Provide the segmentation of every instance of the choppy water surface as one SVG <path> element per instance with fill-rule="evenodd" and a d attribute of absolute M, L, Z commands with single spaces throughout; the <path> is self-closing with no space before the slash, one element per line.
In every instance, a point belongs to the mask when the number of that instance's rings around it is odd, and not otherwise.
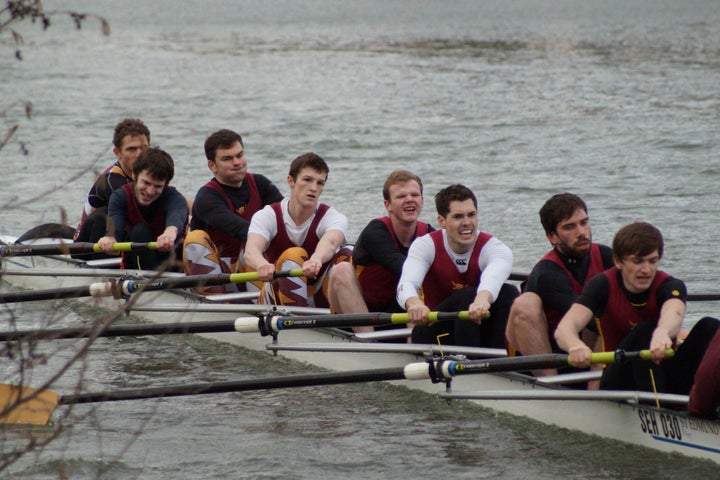
<path fill-rule="evenodd" d="M 0 177 L 1 230 L 18 234 L 39 223 L 60 221 L 62 206 L 73 224 L 95 171 L 111 162 L 112 127 L 125 116 L 141 116 L 152 130 L 152 141 L 173 154 L 178 168 L 174 184 L 189 197 L 209 176 L 201 147 L 205 137 L 220 127 L 242 132 L 251 168 L 283 185 L 290 160 L 312 149 L 327 159 L 332 171 L 323 199 L 348 215 L 353 237 L 382 210 L 380 184 L 391 169 L 409 167 L 424 178 L 427 196 L 426 221 L 434 221 L 432 194 L 449 183 L 463 182 L 478 192 L 482 228 L 507 242 L 516 254 L 516 271 L 528 271 L 548 247 L 536 214 L 547 196 L 566 189 L 581 194 L 589 204 L 596 239 L 607 244 L 621 225 L 640 218 L 660 226 L 667 240 L 664 268 L 687 281 L 691 293 L 716 293 L 720 166 L 718 78 L 720 71 L 720 14 L 714 1 L 661 2 L 499 1 L 269 1 L 126 1 L 122 6 L 103 0 L 73 3 L 71 9 L 105 16 L 111 24 L 112 36 L 103 38 L 92 19 L 78 32 L 60 15 L 47 33 L 24 25 L 23 62 L 16 61 L 10 48 L 0 58 L 2 126 L 19 120 L 17 139 L 24 142 L 28 156 L 13 142 L 0 152 L 5 174 Z M 37 456 L 27 457 L 11 469 L 14 478 L 57 478 L 62 470 L 72 478 L 382 478 L 445 474 L 455 478 L 699 478 L 717 474 L 711 465 L 652 453 L 653 462 L 636 461 L 648 453 L 454 403 L 450 406 L 431 397 L 388 386 L 369 385 L 116 403 L 72 409 L 72 429 Z M 197 339 L 145 339 L 102 340 L 91 349 L 86 379 L 98 389 L 267 375 L 301 368 L 278 359 Z M 96 314 L 66 303 L 55 317 L 66 324 L 88 321 Z M 11 312 L 23 323 L 47 318 L 48 305 L 25 305 Z M 688 324 L 705 314 L 717 315 L 716 305 L 691 303 Z M 65 344 L 51 347 L 50 368 L 73 351 Z M 18 100 L 33 102 L 33 119 L 23 120 Z M 73 371 L 57 388 L 72 389 L 78 375 Z M 3 450 L 25 435 L 11 430 Z M 63 2 L 45 2 L 47 10 L 68 9 Z"/>

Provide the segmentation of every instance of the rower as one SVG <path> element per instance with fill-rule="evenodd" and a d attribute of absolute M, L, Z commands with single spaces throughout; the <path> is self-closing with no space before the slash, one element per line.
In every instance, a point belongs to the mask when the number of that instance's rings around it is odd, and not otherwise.
<path fill-rule="evenodd" d="M 611 247 L 592 242 L 592 232 L 586 204 L 579 196 L 567 192 L 554 195 L 544 203 L 539 212 L 540 220 L 546 235 L 553 248 L 535 265 L 523 287 L 523 293 L 514 301 L 509 315 L 506 333 L 509 354 L 535 355 L 562 352 L 554 340 L 553 334 L 562 316 L 568 311 L 587 279 L 613 266 Z M 590 346 L 594 348 L 597 335 L 591 323 L 582 336 Z M 557 369 L 532 371 L 535 376 L 557 375 Z"/>
<path fill-rule="evenodd" d="M 244 144 L 240 134 L 228 129 L 222 129 L 213 133 L 205 139 L 204 148 L 208 167 L 214 177 L 198 190 L 193 203 L 190 229 L 183 246 L 183 259 L 185 272 L 189 275 L 231 273 L 247 272 L 243 256 L 250 220 L 254 214 L 265 206 L 282 200 L 283 196 L 275 185 L 265 176 L 248 172 L 248 167 Z M 198 288 L 201 293 L 228 294 L 247 291 L 246 283 Z"/>
<path fill-rule="evenodd" d="M 478 231 L 477 201 L 473 192 L 465 186 L 456 184 L 442 189 L 435 197 L 438 215 L 437 219 L 441 229 L 416 239 L 410 247 L 397 288 L 397 302 L 407 310 L 411 322 L 416 324 L 412 332 L 412 342 L 417 343 L 437 343 L 439 336 L 447 334 L 442 343 L 459 345 L 501 348 L 505 346 L 504 336 L 508 314 L 513 300 L 518 294 L 517 288 L 505 282 L 509 279 L 513 262 L 513 255 L 509 247 L 492 235 Z M 431 310 L 444 311 L 469 311 L 471 321 L 461 320 L 441 322 L 428 326 L 428 314 Z"/>
<path fill-rule="evenodd" d="M 132 182 L 133 165 L 143 151 L 148 148 L 150 139 L 150 132 L 148 128 L 140 119 L 132 118 L 126 118 L 115 126 L 113 138 L 113 152 L 118 160 L 105 169 L 102 174 L 98 176 L 88 193 L 79 224 L 75 232 L 74 241 L 96 243 L 105 233 L 109 201 L 113 192 L 119 189 L 124 185 Z M 78 257 L 85 258 L 90 258 L 87 253 Z M 91 255 L 104 257 L 104 254 L 91 254 Z"/>
<path fill-rule="evenodd" d="M 694 374 L 711 339 L 720 326 L 720 321 L 714 318 L 706 317 L 697 322 L 677 350 L 673 358 L 664 361 L 666 350 L 674 346 L 686 312 L 686 288 L 684 282 L 659 269 L 664 247 L 662 233 L 654 226 L 645 222 L 635 222 L 620 229 L 615 236 L 612 244 L 614 267 L 589 279 L 581 294 L 560 322 L 555 332 L 558 346 L 569 353 L 571 365 L 582 368 L 590 365 L 591 349 L 580 337 L 579 333 L 595 318 L 604 350 L 635 350 L 650 349 L 654 364 L 633 360 L 625 364 L 608 365 L 605 369 L 600 384 L 600 389 L 652 391 L 687 395 L 691 389 Z"/>
<path fill-rule="evenodd" d="M 144 151 L 133 167 L 134 182 L 123 186 L 111 195 L 108 212 L 113 227 L 97 242 L 104 252 L 118 254 L 112 249 L 117 240 L 144 243 L 156 241 L 157 250 L 150 250 L 139 252 L 124 252 L 123 257 L 123 267 L 152 270 L 160 268 L 176 270 L 175 260 L 179 258 L 180 249 L 188 220 L 188 206 L 184 197 L 173 187 L 168 185 L 174 174 L 174 161 L 169 154 L 158 148 L 151 148 Z"/>
<path fill-rule="evenodd" d="M 319 201 L 328 177 L 329 168 L 325 160 L 315 153 L 310 152 L 299 156 L 292 161 L 287 179 L 291 197 L 264 207 L 253 216 L 249 227 L 244 256 L 247 267 L 258 272 L 261 281 L 270 283 L 261 284 L 260 303 L 275 305 L 329 307 L 329 302 L 326 295 L 329 272 L 336 263 L 350 260 L 351 249 L 346 247 L 347 217 L 333 208 Z M 300 268 L 304 271 L 304 277 L 273 279 L 273 273 L 277 270 L 290 270 Z"/>
<path fill-rule="evenodd" d="M 353 250 L 352 265 L 348 263 L 339 263 L 332 269 L 329 286 L 329 299 L 332 310 L 337 313 L 353 313 L 376 312 L 397 313 L 405 311 L 395 300 L 395 293 L 402 268 L 410 245 L 414 239 L 434 230 L 432 226 L 419 220 L 424 204 L 422 179 L 408 170 L 395 170 L 389 174 L 383 186 L 382 193 L 387 216 L 371 220 L 358 237 Z M 373 331 L 373 327 L 356 327 L 352 329 L 357 333 Z"/>

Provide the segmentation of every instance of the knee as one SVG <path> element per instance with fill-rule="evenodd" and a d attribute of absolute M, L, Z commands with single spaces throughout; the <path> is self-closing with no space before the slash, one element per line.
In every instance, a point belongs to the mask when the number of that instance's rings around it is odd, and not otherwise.
<path fill-rule="evenodd" d="M 539 296 L 531 292 L 526 292 L 516 297 L 512 304 L 508 321 L 508 327 L 520 329 L 531 328 L 538 328 L 543 323 L 544 319 L 542 308 L 542 303 Z"/>
<path fill-rule="evenodd" d="M 349 262 L 342 262 L 333 266 L 330 272 L 330 283 L 336 287 L 346 287 L 357 282 L 354 268 Z"/>
<path fill-rule="evenodd" d="M 703 337 L 710 338 L 717 332 L 720 327 L 720 320 L 712 317 L 703 317 L 694 325 L 692 330 L 697 330 L 701 332 Z"/>
<path fill-rule="evenodd" d="M 190 243 L 208 244 L 210 241 L 209 236 L 207 232 L 203 230 L 192 230 L 188 232 L 185 238 L 184 243 L 186 245 Z"/>

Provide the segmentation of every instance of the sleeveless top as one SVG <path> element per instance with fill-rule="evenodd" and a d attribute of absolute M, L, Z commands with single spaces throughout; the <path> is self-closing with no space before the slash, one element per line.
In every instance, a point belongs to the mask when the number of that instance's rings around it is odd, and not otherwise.
<path fill-rule="evenodd" d="M 236 215 L 250 222 L 253 214 L 263 208 L 262 201 L 254 177 L 251 173 L 247 173 L 244 180 L 247 184 L 249 189 L 249 199 L 247 204 L 236 208 L 231 199 L 219 183 L 214 180 L 207 182 L 204 186 L 212 189 L 219 193 L 225 200 L 230 210 Z M 235 261 L 244 247 L 244 243 L 232 236 L 218 229 L 212 228 L 207 232 L 211 239 L 218 249 L 220 256 L 225 257 L 230 257 L 233 262 Z"/>
<path fill-rule="evenodd" d="M 478 264 L 478 259 L 483 246 L 493 237 L 489 234 L 480 232 L 473 249 L 467 270 L 461 273 L 457 269 L 445 248 L 442 230 L 437 230 L 429 234 L 434 243 L 435 249 L 435 256 L 422 284 L 424 303 L 432 310 L 441 302 L 457 290 L 470 286 L 479 286 L 481 271 Z"/>

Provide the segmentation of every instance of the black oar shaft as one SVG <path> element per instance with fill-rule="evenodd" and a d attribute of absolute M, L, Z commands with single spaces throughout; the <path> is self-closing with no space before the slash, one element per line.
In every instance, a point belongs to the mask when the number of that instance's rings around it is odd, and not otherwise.
<path fill-rule="evenodd" d="M 347 314 L 286 316 L 268 315 L 260 320 L 246 319 L 236 326 L 238 331 L 246 333 L 259 331 L 263 335 L 267 335 L 285 330 L 308 328 L 343 328 L 359 326 L 379 326 L 404 324 L 409 321 L 409 315 L 405 313 L 390 313 L 372 312 L 370 313 L 355 313 Z M 430 312 L 428 317 L 431 322 L 446 320 L 465 319 L 469 318 L 469 314 L 466 310 L 459 312 Z"/>
<path fill-rule="evenodd" d="M 77 298 L 90 296 L 101 297 L 114 296 L 118 298 L 141 291 L 153 291 L 170 289 L 202 287 L 255 281 L 259 278 L 257 272 L 244 272 L 242 273 L 183 276 L 145 280 L 112 280 L 105 282 L 99 282 L 88 286 L 72 287 L 21 292 L 9 292 L 0 294 L 0 303 L 68 298 Z M 285 271 L 275 271 L 274 277 L 302 276 L 304 272 L 300 269 Z"/>
<path fill-rule="evenodd" d="M 48 300 L 70 298 L 76 298 L 92 296 L 91 290 L 91 286 L 79 286 L 75 287 L 70 287 L 59 289 L 35 290 L 16 292 L 8 292 L 0 294 L 0 303 L 8 303 L 30 301 Z"/>
<path fill-rule="evenodd" d="M 108 337 L 154 335 L 229 332 L 235 331 L 234 320 L 216 320 L 218 321 L 184 322 L 161 324 L 150 324 L 116 325 L 98 332 L 91 328 L 85 327 L 71 327 L 51 329 L 0 332 L 0 341 L 72 339 L 85 338 L 92 336 L 99 337 Z"/>
<path fill-rule="evenodd" d="M 334 372 L 297 375 L 221 382 L 128 389 L 115 391 L 82 393 L 61 396 L 58 403 L 66 405 L 72 404 L 144 399 L 166 397 L 261 390 L 298 387 L 394 380 L 401 380 L 405 378 L 403 366 L 395 368 L 364 370 L 348 372 Z"/>
<path fill-rule="evenodd" d="M 18 256 L 63 255 L 101 252 L 102 250 L 96 243 L 82 242 L 76 242 L 72 243 L 35 245 L 29 245 L 21 244 L 0 246 L 0 257 Z M 157 247 L 155 242 L 144 243 L 134 242 L 120 242 L 113 245 L 113 250 L 118 252 L 125 251 L 136 251 L 154 249 Z"/>

